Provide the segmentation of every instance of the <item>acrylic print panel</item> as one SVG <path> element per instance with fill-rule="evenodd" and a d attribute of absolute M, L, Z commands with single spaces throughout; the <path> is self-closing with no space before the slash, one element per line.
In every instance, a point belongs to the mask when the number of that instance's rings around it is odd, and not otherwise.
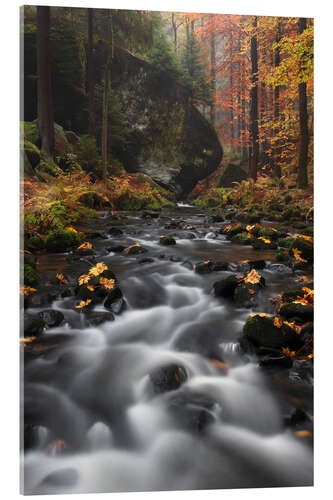
<path fill-rule="evenodd" d="M 22 491 L 26 494 L 48 494 L 305 486 L 313 485 L 312 452 L 313 428 L 313 19 L 299 18 L 27 6 L 22 9 L 23 92 L 21 125 L 22 199 L 24 234 L 22 252 L 22 414 Z"/>

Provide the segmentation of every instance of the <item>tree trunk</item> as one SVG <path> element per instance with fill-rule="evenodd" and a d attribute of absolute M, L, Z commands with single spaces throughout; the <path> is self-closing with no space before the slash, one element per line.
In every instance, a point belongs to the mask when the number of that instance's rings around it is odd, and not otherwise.
<path fill-rule="evenodd" d="M 213 20 L 213 24 L 210 35 L 210 79 L 212 99 L 212 103 L 210 109 L 210 119 L 213 125 L 215 125 L 215 121 L 216 115 L 215 117 L 216 107 L 216 62 L 215 39 L 215 31 L 214 26 L 215 24 Z"/>
<path fill-rule="evenodd" d="M 275 136 L 278 129 L 278 124 L 280 116 L 279 102 L 280 96 L 280 88 L 277 84 L 274 88 L 274 118 L 273 137 Z M 281 168 L 280 164 L 281 158 L 281 141 L 275 141 L 274 146 L 273 159 L 274 157 L 274 173 L 276 177 L 281 178 Z M 280 51 L 279 47 L 276 47 L 274 53 L 274 65 L 276 69 L 280 64 Z M 279 44 L 281 37 L 281 23 L 280 18 L 278 18 L 277 24 L 276 41 Z"/>
<path fill-rule="evenodd" d="M 299 188 L 303 189 L 308 186 L 308 176 L 307 169 L 308 149 L 309 139 L 308 124 L 307 101 L 307 96 L 306 83 L 302 82 L 298 84 L 299 106 L 299 115 L 300 137 L 299 153 L 298 164 L 298 172 L 297 183 Z M 306 28 L 306 18 L 299 18 L 298 28 L 301 35 Z"/>
<path fill-rule="evenodd" d="M 250 174 L 254 181 L 257 181 L 257 176 L 259 153 L 259 145 L 258 140 L 259 136 L 258 127 L 258 56 L 257 37 L 255 31 L 254 33 L 251 38 L 251 81 L 250 106 L 250 124 L 251 146 L 252 151 L 251 155 Z M 256 30 L 257 26 L 257 17 L 254 17 L 253 24 L 254 29 Z"/>
<path fill-rule="evenodd" d="M 111 83 L 111 65 L 113 58 L 114 45 L 113 40 L 113 32 L 112 15 L 111 11 L 108 11 L 108 23 L 107 44 L 107 48 L 106 61 L 104 75 L 103 103 L 102 112 L 102 173 L 103 179 L 107 178 L 108 165 L 109 151 L 109 129 L 108 125 L 109 111 L 109 91 Z"/>
<path fill-rule="evenodd" d="M 50 7 L 37 7 L 37 116 L 39 133 L 41 140 L 41 153 L 46 157 L 53 158 L 54 154 L 54 126 L 53 109 L 52 90 L 49 41 L 50 15 Z"/>
<path fill-rule="evenodd" d="M 173 39 L 175 53 L 177 53 L 177 27 L 175 19 L 175 14 L 176 13 L 172 12 L 172 24 L 174 36 L 174 41 Z"/>
<path fill-rule="evenodd" d="M 94 15 L 94 11 L 91 7 L 88 10 L 88 49 L 87 56 L 88 90 L 89 101 L 88 108 L 89 130 L 89 135 L 95 136 L 96 121 L 95 120 L 95 69 L 94 52 L 93 43 Z"/>

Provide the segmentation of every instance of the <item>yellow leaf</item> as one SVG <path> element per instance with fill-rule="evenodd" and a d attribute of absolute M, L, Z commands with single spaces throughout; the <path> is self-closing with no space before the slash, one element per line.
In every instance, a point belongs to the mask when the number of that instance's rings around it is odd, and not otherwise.
<path fill-rule="evenodd" d="M 276 316 L 275 318 L 274 316 L 274 324 L 277 328 L 281 328 L 283 324 L 283 323 L 281 319 L 282 318 L 280 318 Z"/>
<path fill-rule="evenodd" d="M 214 359 L 212 359 L 210 360 L 213 365 L 225 372 L 227 372 L 229 368 L 230 365 L 221 361 Z"/>
<path fill-rule="evenodd" d="M 86 241 L 87 242 L 82 243 L 77 249 L 79 250 L 90 249 L 92 248 L 92 244 L 91 243 Z"/>
<path fill-rule="evenodd" d="M 94 286 L 90 285 L 87 285 L 87 289 L 91 291 L 94 291 L 95 290 Z"/>
<path fill-rule="evenodd" d="M 63 274 L 59 273 L 58 274 L 57 272 L 56 277 L 60 282 L 64 284 L 68 283 L 68 281 L 64 276 Z"/>
<path fill-rule="evenodd" d="M 137 243 L 133 245 L 128 247 L 123 250 L 126 254 L 127 253 L 133 248 L 135 247 L 139 247 L 142 246 L 138 243 Z M 160 237 L 164 237 L 166 236 L 162 236 Z"/>
<path fill-rule="evenodd" d="M 232 228 L 233 226 L 232 225 L 228 225 L 224 228 L 224 232 L 229 232 Z"/>
<path fill-rule="evenodd" d="M 301 255 L 301 251 L 299 249 L 295 248 L 293 249 L 292 249 L 294 256 L 295 259 L 300 262 L 305 262 L 306 264 L 307 260 L 302 258 Z"/>
<path fill-rule="evenodd" d="M 299 430 L 294 433 L 296 437 L 301 438 L 312 438 L 313 435 L 311 431 L 307 430 L 303 429 L 305 430 Z"/>
<path fill-rule="evenodd" d="M 115 280 L 113 279 L 109 279 L 102 277 L 101 277 L 99 281 L 99 283 L 107 289 L 112 289 L 114 288 Z"/>
<path fill-rule="evenodd" d="M 76 308 L 81 309 L 85 307 L 91 303 L 91 299 L 87 299 L 86 301 L 81 301 L 79 305 L 75 306 Z"/>
<path fill-rule="evenodd" d="M 246 228 L 247 231 L 250 232 L 251 232 L 254 227 L 255 229 L 255 225 L 247 225 Z"/>
<path fill-rule="evenodd" d="M 32 293 L 36 292 L 36 289 L 33 288 L 29 286 L 25 286 L 25 285 L 20 287 L 20 295 L 25 295 L 27 296 L 31 294 Z"/>
<path fill-rule="evenodd" d="M 262 237 L 257 238 L 259 239 L 263 241 L 265 242 L 263 243 L 270 244 L 271 242 L 272 241 L 268 239 L 261 236 Z"/>
<path fill-rule="evenodd" d="M 313 238 L 305 235 L 299 235 L 298 237 L 303 239 L 312 243 L 313 242 Z"/>
<path fill-rule="evenodd" d="M 257 317 L 270 318 L 268 317 L 270 316 L 265 313 L 251 313 L 250 316 L 253 317 Z"/>
<path fill-rule="evenodd" d="M 252 269 L 247 275 L 244 279 L 244 283 L 249 284 L 256 284 L 260 283 L 261 277 L 259 273 L 254 269 Z"/>
<path fill-rule="evenodd" d="M 295 357 L 295 351 L 290 351 L 289 347 L 286 348 L 282 347 L 282 351 L 284 355 L 289 357 L 291 358 Z"/>
<path fill-rule="evenodd" d="M 74 233 L 78 233 L 78 231 L 74 228 L 72 226 L 68 226 L 67 228 L 66 226 L 66 230 L 70 231 Z"/>
<path fill-rule="evenodd" d="M 27 337 L 21 338 L 18 340 L 22 343 L 24 343 L 24 344 L 33 342 L 36 338 L 35 336 L 30 336 L 32 337 Z"/>
<path fill-rule="evenodd" d="M 98 263 L 93 267 L 89 270 L 89 274 L 92 275 L 97 276 L 101 274 L 106 270 L 109 269 L 107 268 L 109 267 L 102 262 L 100 263 Z"/>
<path fill-rule="evenodd" d="M 91 276 L 87 274 L 85 274 L 81 275 L 78 279 L 78 284 L 80 285 L 87 284 L 89 281 Z"/>

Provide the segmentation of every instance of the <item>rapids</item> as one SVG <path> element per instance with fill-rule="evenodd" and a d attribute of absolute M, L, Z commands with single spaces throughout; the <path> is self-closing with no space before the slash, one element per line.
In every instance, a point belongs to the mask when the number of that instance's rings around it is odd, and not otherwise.
<path fill-rule="evenodd" d="M 219 271 L 206 275 L 197 274 L 183 265 L 184 261 L 198 262 L 208 259 L 231 262 L 230 267 L 246 259 L 263 259 L 273 261 L 274 251 L 258 252 L 249 247 L 234 245 L 217 233 L 218 224 L 209 224 L 205 214 L 185 203 L 159 219 L 145 220 L 131 214 L 125 220 L 114 220 L 106 214 L 90 225 L 90 230 L 103 230 L 116 225 L 124 231 L 121 236 L 92 240 L 99 255 L 95 258 L 106 263 L 119 279 L 127 304 L 125 311 L 99 326 L 89 326 L 84 317 L 70 306 L 70 298 L 59 298 L 49 306 L 64 313 L 66 324 L 45 331 L 45 337 L 61 334 L 62 342 L 55 349 L 26 361 L 24 373 L 24 417 L 31 433 L 32 444 L 22 454 L 25 494 L 73 493 L 293 486 L 311 485 L 313 481 L 312 447 L 305 441 L 297 438 L 284 426 L 284 419 L 295 398 L 295 388 L 302 405 L 310 411 L 312 407 L 312 388 L 304 382 L 294 383 L 289 378 L 264 372 L 259 366 L 255 355 L 243 355 L 238 341 L 245 321 L 251 311 L 214 298 L 211 292 L 213 282 L 231 272 Z M 157 367 L 175 363 L 185 369 L 188 378 L 179 389 L 158 394 L 153 391 L 149 373 Z M 262 272 L 268 285 L 262 300 L 262 312 L 271 312 L 268 299 L 292 285 L 294 278 L 290 273 L 277 271 L 272 262 Z M 74 265 L 66 263 L 64 255 L 49 255 L 40 255 L 39 270 L 46 276 L 53 276 L 61 263 L 67 275 L 76 277 L 88 266 L 84 259 Z M 126 246 L 138 242 L 149 250 L 148 254 L 130 257 L 105 250 L 112 244 Z M 183 410 L 185 406 L 196 412 L 204 409 L 208 422 L 202 430 L 195 429 Z M 184 221 L 193 227 L 194 239 L 187 239 L 183 230 L 165 230 L 171 218 Z M 173 247 L 161 247 L 158 242 L 162 233 L 175 234 L 177 244 Z M 211 359 L 221 359 L 230 366 L 226 373 L 212 363 Z M 153 257 L 153 262 L 140 263 L 140 257 Z"/>

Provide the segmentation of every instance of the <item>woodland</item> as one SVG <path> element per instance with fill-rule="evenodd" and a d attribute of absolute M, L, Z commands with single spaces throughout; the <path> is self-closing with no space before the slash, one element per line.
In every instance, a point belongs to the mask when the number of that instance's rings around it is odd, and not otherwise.
<path fill-rule="evenodd" d="M 312 485 L 313 407 L 313 123 L 313 50 L 314 20 L 303 18 L 37 6 L 24 6 L 21 12 L 21 109 L 20 126 L 22 249 L 20 290 L 23 321 L 20 339 L 25 376 L 23 443 L 25 473 L 24 492 L 30 494 Z"/>

